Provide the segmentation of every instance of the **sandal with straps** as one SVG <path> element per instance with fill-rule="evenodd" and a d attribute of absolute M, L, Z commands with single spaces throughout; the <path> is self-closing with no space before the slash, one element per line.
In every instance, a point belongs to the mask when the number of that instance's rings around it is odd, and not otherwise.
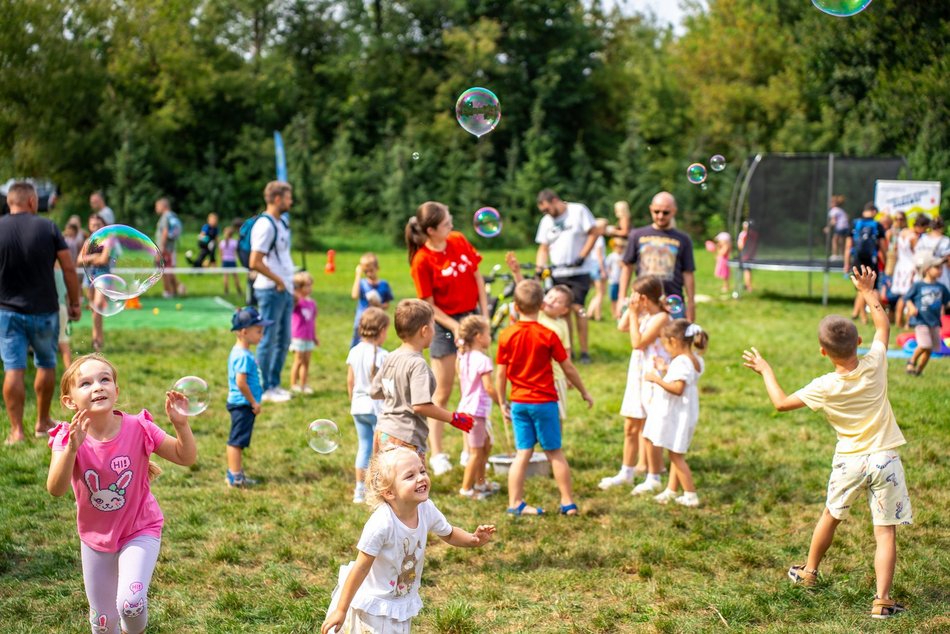
<path fill-rule="evenodd" d="M 818 574 L 817 570 L 808 570 L 804 564 L 799 566 L 793 566 L 789 568 L 787 575 L 792 582 L 797 585 L 801 585 L 804 587 L 813 587 L 817 585 L 818 579 Z"/>
<path fill-rule="evenodd" d="M 886 619 L 894 617 L 901 613 L 906 611 L 905 606 L 889 599 L 879 599 L 876 596 L 872 604 L 871 617 L 877 619 Z"/>
<path fill-rule="evenodd" d="M 544 514 L 542 507 L 533 507 L 535 511 L 534 513 L 526 513 L 524 512 L 528 505 L 523 499 L 517 507 L 507 509 L 507 513 L 515 517 L 526 515 L 540 516 Z"/>
<path fill-rule="evenodd" d="M 569 516 L 573 517 L 579 515 L 577 504 L 572 502 L 572 503 L 565 505 L 560 505 L 559 512 L 562 515 Z"/>

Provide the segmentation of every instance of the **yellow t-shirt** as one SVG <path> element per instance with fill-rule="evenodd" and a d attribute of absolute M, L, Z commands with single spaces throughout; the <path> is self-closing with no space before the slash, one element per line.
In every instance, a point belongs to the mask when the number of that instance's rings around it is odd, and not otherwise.
<path fill-rule="evenodd" d="M 906 442 L 898 426 L 887 395 L 887 366 L 886 347 L 876 340 L 867 355 L 860 359 L 856 368 L 847 374 L 829 373 L 817 378 L 794 394 L 814 411 L 822 410 L 831 426 L 836 430 L 838 438 L 836 453 L 845 454 L 866 454 L 898 447 Z"/>
<path fill-rule="evenodd" d="M 567 320 L 560 318 L 553 318 L 549 317 L 543 312 L 539 312 L 538 317 L 538 322 L 542 325 L 551 330 L 558 336 L 565 350 L 570 356 L 570 334 Z M 555 380 L 559 379 L 564 380 L 565 376 L 563 370 L 558 362 L 552 360 L 552 367 Z"/>

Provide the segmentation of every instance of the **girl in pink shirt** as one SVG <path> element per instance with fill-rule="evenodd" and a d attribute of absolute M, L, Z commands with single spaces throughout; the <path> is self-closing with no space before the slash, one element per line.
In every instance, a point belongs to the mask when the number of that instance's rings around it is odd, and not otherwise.
<path fill-rule="evenodd" d="M 163 515 L 150 489 L 150 479 L 160 474 L 160 468 L 148 461 L 151 453 L 187 467 L 196 461 L 196 445 L 186 416 L 187 398 L 178 392 L 167 392 L 165 411 L 178 437 L 168 434 L 154 423 L 151 414 L 145 410 L 133 415 L 114 409 L 119 392 L 116 368 L 98 353 L 77 358 L 63 374 L 61 385 L 61 403 L 75 414 L 70 423 L 61 422 L 49 432 L 52 454 L 47 487 L 52 496 L 62 496 L 71 484 L 76 500 L 84 584 L 90 607 L 89 620 L 94 634 L 119 634 L 120 630 L 129 634 L 142 634 L 147 624 L 147 593 L 159 552 Z"/>
<path fill-rule="evenodd" d="M 289 348 L 294 354 L 291 372 L 291 391 L 306 394 L 312 394 L 313 390 L 307 384 L 308 373 L 312 352 L 319 343 L 316 331 L 316 321 L 318 310 L 316 303 L 311 297 L 313 282 L 311 275 L 305 271 L 300 271 L 293 276 L 294 290 L 294 305 L 291 322 L 291 342 Z"/>

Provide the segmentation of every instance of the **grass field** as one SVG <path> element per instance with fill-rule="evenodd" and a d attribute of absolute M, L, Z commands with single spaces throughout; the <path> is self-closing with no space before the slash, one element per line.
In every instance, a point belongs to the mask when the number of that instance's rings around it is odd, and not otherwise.
<path fill-rule="evenodd" d="M 739 300 L 719 299 L 710 254 L 699 252 L 698 291 L 715 299 L 699 306 L 698 320 L 712 335 L 702 390 L 700 425 L 689 457 L 702 502 L 700 509 L 662 507 L 618 489 L 601 492 L 596 483 L 618 468 L 623 420 L 617 415 L 623 392 L 629 347 L 610 322 L 592 324 L 592 364 L 580 370 L 597 403 L 589 413 L 575 394 L 565 429 L 565 448 L 572 467 L 582 516 L 508 519 L 503 495 L 477 504 L 459 499 L 460 469 L 434 480 L 432 498 L 452 522 L 469 529 L 480 523 L 498 524 L 497 540 L 480 550 L 460 550 L 429 542 L 422 593 L 426 606 L 415 622 L 419 632 L 702 632 L 706 631 L 817 632 L 950 632 L 950 422 L 950 360 L 934 361 L 921 378 L 906 377 L 899 361 L 890 365 L 890 398 L 909 444 L 902 451 L 914 506 L 915 526 L 900 528 L 895 596 L 909 606 L 909 613 L 882 624 L 867 617 L 873 593 L 873 540 L 867 508 L 860 504 L 840 530 L 823 568 L 824 582 L 812 592 L 791 586 L 784 577 L 788 565 L 803 562 L 814 521 L 821 512 L 835 437 L 823 418 L 806 410 L 781 415 L 772 411 L 759 377 L 740 366 L 741 349 L 754 344 L 773 363 L 785 388 L 792 391 L 831 367 L 817 354 L 816 323 L 824 313 L 850 311 L 849 283 L 835 275 L 829 309 L 808 298 L 805 274 L 756 273 L 757 292 Z M 339 253 L 336 275 L 324 275 L 319 254 L 307 259 L 315 273 L 321 343 L 311 369 L 315 395 L 264 408 L 247 455 L 247 470 L 264 483 L 254 490 L 228 490 L 224 483 L 224 449 L 229 423 L 225 406 L 227 353 L 232 344 L 226 311 L 210 311 L 203 331 L 153 328 L 144 315 L 140 326 L 124 329 L 106 319 L 106 354 L 119 367 L 120 406 L 134 412 L 144 407 L 159 415 L 165 390 L 181 375 L 197 374 L 210 382 L 214 400 L 207 412 L 192 420 L 199 448 L 198 464 L 188 469 L 170 465 L 152 488 L 166 515 L 164 544 L 150 595 L 151 633 L 250 632 L 311 633 L 321 624 L 339 565 L 351 560 L 369 509 L 350 504 L 355 437 L 345 393 L 345 357 L 353 318 L 349 291 L 357 253 Z M 5 633 L 88 633 L 73 499 L 49 497 L 44 488 L 49 455 L 44 443 L 35 442 L 0 451 L 0 617 Z M 331 455 L 317 455 L 306 446 L 305 425 L 315 417 L 337 420 L 344 436 L 341 448 Z M 382 272 L 400 298 L 412 293 L 403 252 L 390 252 L 381 257 Z M 527 497 L 551 510 L 557 507 L 553 480 L 529 479 Z M 186 279 L 191 295 L 219 296 L 219 277 Z M 74 348 L 89 351 L 89 328 L 79 325 L 73 332 Z M 457 457 L 461 438 L 452 431 L 448 443 Z M 486 265 L 503 261 L 501 252 L 486 252 Z M 6 413 L 0 413 L 0 433 L 6 435 Z M 35 409 L 30 395 L 27 424 Z M 191 323 L 184 303 L 180 318 Z"/>

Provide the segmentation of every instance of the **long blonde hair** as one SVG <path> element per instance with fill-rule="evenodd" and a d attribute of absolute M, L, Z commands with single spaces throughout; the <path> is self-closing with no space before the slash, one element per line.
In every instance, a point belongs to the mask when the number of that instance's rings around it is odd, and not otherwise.
<path fill-rule="evenodd" d="M 476 336 L 484 332 L 490 332 L 490 323 L 486 318 L 480 315 L 469 315 L 461 320 L 458 332 L 458 338 L 461 342 L 460 347 L 462 352 L 469 352 L 472 348 L 472 344 Z"/>

